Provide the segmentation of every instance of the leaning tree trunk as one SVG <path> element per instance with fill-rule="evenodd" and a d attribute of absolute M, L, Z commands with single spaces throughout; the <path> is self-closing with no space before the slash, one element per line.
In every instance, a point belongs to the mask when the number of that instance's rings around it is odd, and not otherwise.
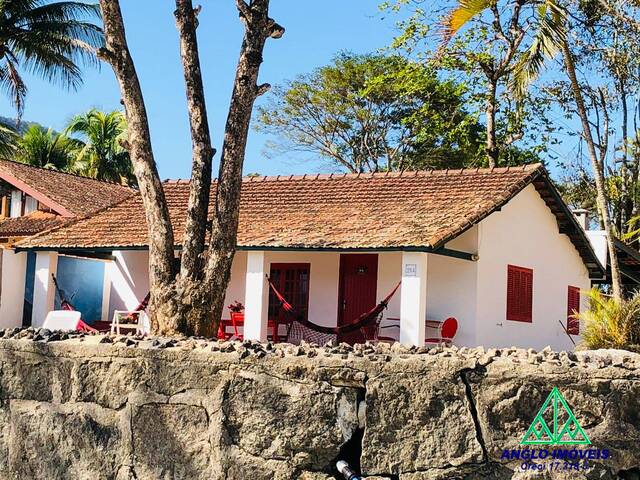
<path fill-rule="evenodd" d="M 595 144 L 592 135 L 586 108 L 584 102 L 581 89 L 576 75 L 575 66 L 572 53 L 566 40 L 562 42 L 562 47 L 564 62 L 576 103 L 577 111 L 581 121 L 583 129 L 583 133 L 589 152 L 596 185 L 597 197 L 597 204 L 601 219 L 605 230 L 609 254 L 609 259 L 611 272 L 613 296 L 618 300 L 622 299 L 622 294 L 621 277 L 618 259 L 616 253 L 612 224 L 608 207 L 609 203 L 605 182 L 603 165 L 598 157 Z"/>
<path fill-rule="evenodd" d="M 143 96 L 134 63 L 128 48 L 119 0 L 100 0 L 100 4 L 104 26 L 105 46 L 98 51 L 98 56 L 111 65 L 118 81 L 128 126 L 128 148 L 142 199 L 148 228 L 149 244 L 149 273 L 151 297 L 150 314 L 153 333 L 173 333 L 177 330 L 176 299 L 174 288 L 174 240 L 172 227 L 162 185 L 157 170 L 152 149 L 147 114 Z"/>
<path fill-rule="evenodd" d="M 258 85 L 258 76 L 263 57 L 264 46 L 268 38 L 281 38 L 285 29 L 269 17 L 269 0 L 252 0 L 249 5 L 243 0 L 236 0 L 240 16 L 245 25 L 245 32 L 238 64 L 231 103 L 226 125 L 217 185 L 215 208 L 213 215 L 210 245 L 205 279 L 212 287 L 212 297 L 213 317 L 217 324 L 222 312 L 226 288 L 229 280 L 232 261 L 235 253 L 239 213 L 242 172 L 248 133 L 253 106 L 257 97 L 270 89 L 268 84 Z"/>

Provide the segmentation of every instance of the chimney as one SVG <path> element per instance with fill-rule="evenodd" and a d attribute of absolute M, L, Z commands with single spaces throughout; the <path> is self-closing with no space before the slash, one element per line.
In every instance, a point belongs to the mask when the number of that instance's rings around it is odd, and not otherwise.
<path fill-rule="evenodd" d="M 588 231 L 589 229 L 589 210 L 585 209 L 574 209 L 572 212 L 576 218 L 578 222 L 583 229 L 583 230 Z"/>

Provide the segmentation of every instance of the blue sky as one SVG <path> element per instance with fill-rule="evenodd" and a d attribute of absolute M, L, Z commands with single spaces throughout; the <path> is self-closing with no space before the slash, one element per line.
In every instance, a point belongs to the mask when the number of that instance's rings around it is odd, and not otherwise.
<path fill-rule="evenodd" d="M 173 16 L 173 0 L 121 0 L 130 45 L 144 92 L 149 115 L 155 155 L 162 178 L 188 178 L 190 170 L 191 150 L 182 73 L 179 58 L 178 39 Z M 305 0 L 272 0 L 272 16 L 288 30 L 283 39 L 268 41 L 260 81 L 275 84 L 328 63 L 336 51 L 349 50 L 358 53 L 370 52 L 388 45 L 395 33 L 394 19 L 383 19 L 379 13 L 377 0 L 324 0 L 320 2 Z M 204 7 L 200 15 L 199 41 L 209 116 L 215 147 L 220 147 L 243 30 L 232 0 L 201 1 Z M 79 92 L 69 92 L 27 75 L 30 90 L 24 118 L 60 130 L 73 115 L 93 107 L 105 110 L 120 109 L 118 88 L 110 67 L 103 65 L 100 70 L 86 69 L 85 84 Z M 296 161 L 292 158 L 266 159 L 262 153 L 267 138 L 251 129 L 244 172 L 258 172 L 262 174 L 279 174 L 327 171 L 327 164 Z M 0 96 L 0 113 L 12 117 L 14 113 L 4 97 Z"/>

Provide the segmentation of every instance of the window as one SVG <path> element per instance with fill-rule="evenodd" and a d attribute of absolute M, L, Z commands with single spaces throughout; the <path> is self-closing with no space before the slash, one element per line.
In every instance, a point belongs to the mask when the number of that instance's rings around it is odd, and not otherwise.
<path fill-rule="evenodd" d="M 293 307 L 296 313 L 300 314 L 306 319 L 308 314 L 309 292 L 309 280 L 310 264 L 306 263 L 273 263 L 270 269 L 270 278 L 275 287 L 282 295 Z M 271 289 L 269 289 L 269 319 L 279 319 L 279 323 L 285 323 L 287 319 L 279 301 Z"/>
<path fill-rule="evenodd" d="M 578 287 L 570 286 L 568 287 L 567 312 L 567 332 L 572 335 L 579 335 L 579 318 L 575 315 L 580 312 L 580 290 Z"/>
<path fill-rule="evenodd" d="M 533 284 L 533 270 L 526 268 L 510 265 L 508 265 L 507 286 L 507 305 L 506 320 L 525 322 L 532 322 Z"/>

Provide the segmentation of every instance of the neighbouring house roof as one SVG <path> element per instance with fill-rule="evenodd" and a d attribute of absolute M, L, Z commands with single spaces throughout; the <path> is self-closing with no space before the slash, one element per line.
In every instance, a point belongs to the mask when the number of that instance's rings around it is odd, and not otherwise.
<path fill-rule="evenodd" d="M 620 271 L 622 275 L 622 282 L 628 292 L 636 291 L 640 285 L 640 253 L 634 248 L 624 243 L 618 239 L 614 239 L 614 243 Z M 587 235 L 592 241 L 594 245 L 594 249 L 599 256 L 601 263 L 606 266 L 606 277 L 602 278 L 602 283 L 611 283 L 611 271 L 605 230 L 588 230 Z"/>
<path fill-rule="evenodd" d="M 122 200 L 132 195 L 132 189 L 123 185 L 101 181 L 81 176 L 53 170 L 40 168 L 7 160 L 0 160 L 0 178 L 25 192 L 63 217 L 71 217 L 84 215 L 97 211 Z"/>
<path fill-rule="evenodd" d="M 592 274 L 601 275 L 602 268 L 582 230 L 552 184 L 544 168 L 540 164 L 522 167 L 391 173 L 254 177 L 245 179 L 242 186 L 238 247 L 248 249 L 397 249 L 436 250 L 500 208 L 528 185 L 533 184 L 556 217 L 561 233 L 568 234 Z M 148 243 L 146 223 L 140 196 L 135 195 L 94 215 L 51 230 L 21 242 L 19 248 L 58 249 L 111 249 L 144 248 Z M 164 182 L 164 188 L 177 240 L 182 236 L 189 193 L 189 181 Z"/>
<path fill-rule="evenodd" d="M 7 238 L 31 235 L 60 225 L 69 219 L 90 214 L 121 201 L 134 194 L 134 190 L 122 185 L 101 181 L 67 173 L 35 167 L 11 161 L 0 159 L 0 179 L 10 184 L 17 189 L 21 190 L 48 208 L 53 213 L 35 212 L 24 217 L 8 218 L 0 221 L 0 238 Z"/>
<path fill-rule="evenodd" d="M 7 218 L 0 221 L 0 237 L 21 237 L 30 236 L 43 231 L 62 225 L 65 221 L 62 216 L 47 212 L 37 211 L 25 216 L 12 218 Z"/>

